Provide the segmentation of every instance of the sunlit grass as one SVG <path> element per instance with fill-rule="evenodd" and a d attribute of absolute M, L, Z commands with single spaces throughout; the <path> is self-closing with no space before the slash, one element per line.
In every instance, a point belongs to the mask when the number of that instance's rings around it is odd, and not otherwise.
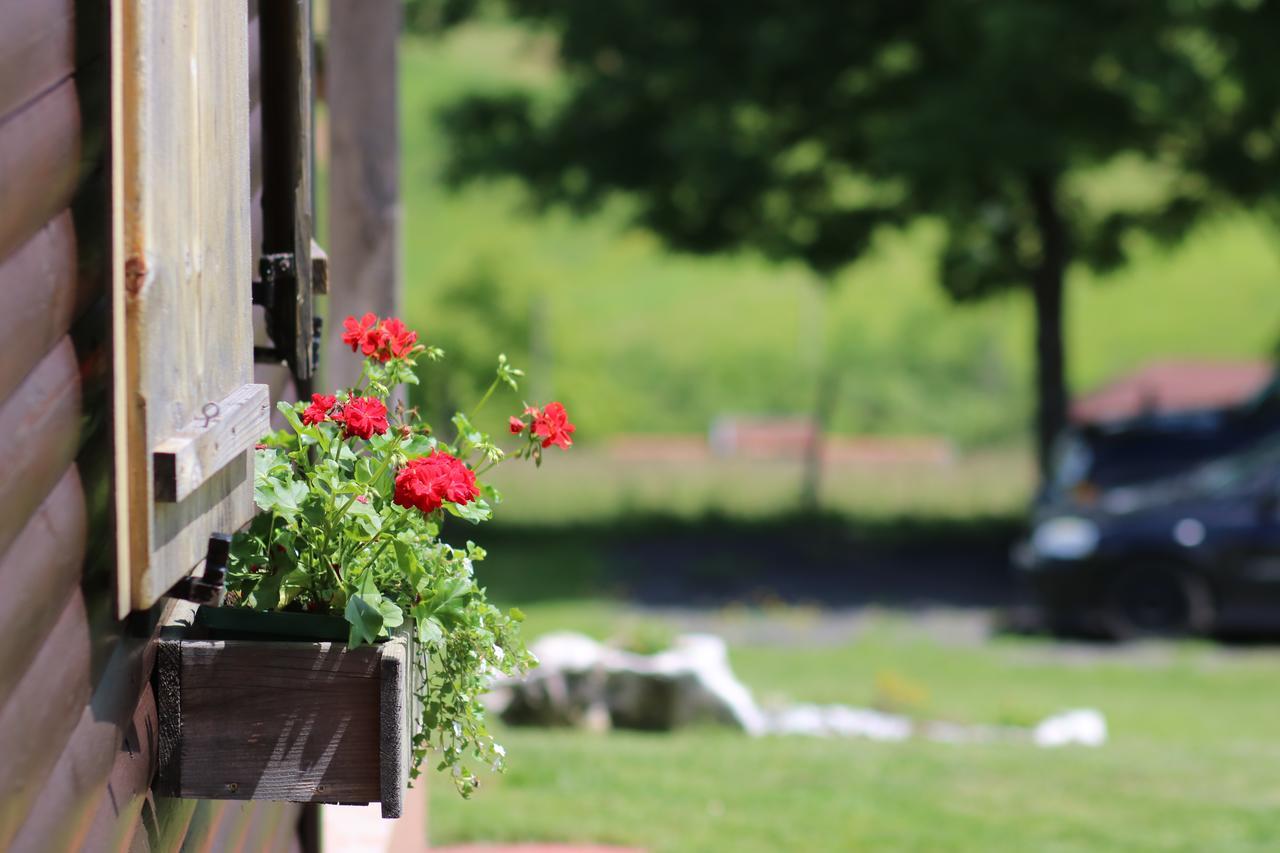
<path fill-rule="evenodd" d="M 709 514 L 740 518 L 770 517 L 796 509 L 803 470 L 798 460 L 703 459 L 693 460 L 641 460 L 616 458 L 608 453 L 575 447 L 570 453 L 549 452 L 542 468 L 512 462 L 499 467 L 488 478 L 505 496 L 497 512 L 499 523 L 589 523 L 635 515 L 657 515 L 694 519 Z M 1019 450 L 965 453 L 948 463 L 829 464 L 823 474 L 822 507 L 826 512 L 869 520 L 915 515 L 938 519 L 958 519 L 1020 516 L 1031 494 L 1035 474 L 1027 452 Z"/>
<path fill-rule="evenodd" d="M 512 769 L 506 776 L 487 779 L 473 802 L 461 802 L 444 779 L 432 781 L 431 832 L 435 843 L 467 840 L 604 842 L 642 846 L 655 851 L 898 850 L 1272 850 L 1280 795 L 1273 768 L 1280 759 L 1280 724 L 1270 700 L 1280 669 L 1280 654 L 1267 650 L 1219 650 L 1203 644 L 1163 645 L 1116 651 L 1089 647 L 1064 651 L 1044 640 L 1009 638 L 974 644 L 921 633 L 912 623 L 885 616 L 847 643 L 776 648 L 746 642 L 732 650 L 736 672 L 761 698 L 863 704 L 874 700 L 876 679 L 889 671 L 925 689 L 924 716 L 972 722 L 1018 723 L 1071 707 L 1097 707 L 1109 718 L 1111 741 L 1100 749 L 1039 750 L 1025 743 L 959 745 L 769 738 L 754 740 L 733 733 L 699 730 L 670 735 L 614 733 L 604 736 L 562 731 L 502 730 Z M 531 606 L 531 621 L 538 630 L 580 627 L 603 637 L 631 616 L 605 601 Z"/>

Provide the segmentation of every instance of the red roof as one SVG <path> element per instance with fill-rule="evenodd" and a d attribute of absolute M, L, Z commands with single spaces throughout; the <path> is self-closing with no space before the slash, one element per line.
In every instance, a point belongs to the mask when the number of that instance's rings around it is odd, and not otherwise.
<path fill-rule="evenodd" d="M 1162 361 L 1151 363 L 1074 400 L 1070 417 L 1077 422 L 1102 422 L 1148 414 L 1227 406 L 1243 402 L 1258 392 L 1273 377 L 1274 365 L 1266 361 Z"/>

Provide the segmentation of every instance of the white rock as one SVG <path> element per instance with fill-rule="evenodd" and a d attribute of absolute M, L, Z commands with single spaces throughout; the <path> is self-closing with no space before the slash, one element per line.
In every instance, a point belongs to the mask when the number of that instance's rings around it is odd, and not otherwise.
<path fill-rule="evenodd" d="M 486 699 L 486 705 L 510 722 L 549 726 L 576 726 L 600 732 L 615 726 L 661 730 L 699 723 L 728 724 L 755 736 L 767 734 L 865 738 L 885 742 L 903 741 L 915 736 L 939 742 L 968 743 L 1029 739 L 1041 748 L 1070 745 L 1101 746 L 1107 739 L 1106 719 L 1095 709 L 1075 709 L 1047 718 L 1033 729 L 967 725 L 942 721 L 916 721 L 908 716 L 840 705 L 796 704 L 771 713 L 764 712 L 731 670 L 726 642 L 710 633 L 679 636 L 671 649 L 654 655 L 635 654 L 612 648 L 581 634 L 562 632 L 543 636 L 530 647 L 541 665 L 522 680 L 500 680 Z"/>
<path fill-rule="evenodd" d="M 1039 747 L 1057 747 L 1074 744 L 1095 747 L 1103 745 L 1106 741 L 1108 736 L 1106 720 L 1102 713 L 1094 709 L 1075 709 L 1060 713 L 1045 719 L 1036 726 L 1032 733 L 1032 741 Z"/>

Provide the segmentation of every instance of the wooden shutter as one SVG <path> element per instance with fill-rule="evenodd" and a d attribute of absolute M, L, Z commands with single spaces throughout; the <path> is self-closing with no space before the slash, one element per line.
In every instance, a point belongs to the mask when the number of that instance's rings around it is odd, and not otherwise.
<path fill-rule="evenodd" d="M 243 2 L 175 2 L 171 0 L 118 0 L 112 4 L 112 152 L 114 399 L 117 532 L 117 596 L 119 613 L 148 607 L 203 558 L 211 532 L 231 532 L 252 516 L 252 445 L 267 428 L 267 387 L 252 384 L 249 85 L 246 6 Z"/>

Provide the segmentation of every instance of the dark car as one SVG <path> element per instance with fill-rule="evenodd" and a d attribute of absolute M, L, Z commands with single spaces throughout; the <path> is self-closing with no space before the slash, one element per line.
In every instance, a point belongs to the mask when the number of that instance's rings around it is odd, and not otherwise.
<path fill-rule="evenodd" d="M 1067 429 L 1056 443 L 1050 476 L 1036 503 L 1037 511 L 1067 505 L 1091 507 L 1106 490 L 1166 478 L 1221 456 L 1244 450 L 1280 430 L 1280 377 L 1275 378 L 1247 402 L 1232 407 L 1150 415 L 1102 424 L 1075 425 Z"/>
<path fill-rule="evenodd" d="M 1197 464 L 1180 474 L 1101 490 L 1089 505 L 1061 504 L 1038 511 L 1029 540 L 1018 549 L 1016 564 L 1055 630 L 1125 637 L 1148 634 L 1180 634 L 1234 631 L 1273 631 L 1280 623 L 1280 432 L 1273 432 L 1245 449 Z"/>

